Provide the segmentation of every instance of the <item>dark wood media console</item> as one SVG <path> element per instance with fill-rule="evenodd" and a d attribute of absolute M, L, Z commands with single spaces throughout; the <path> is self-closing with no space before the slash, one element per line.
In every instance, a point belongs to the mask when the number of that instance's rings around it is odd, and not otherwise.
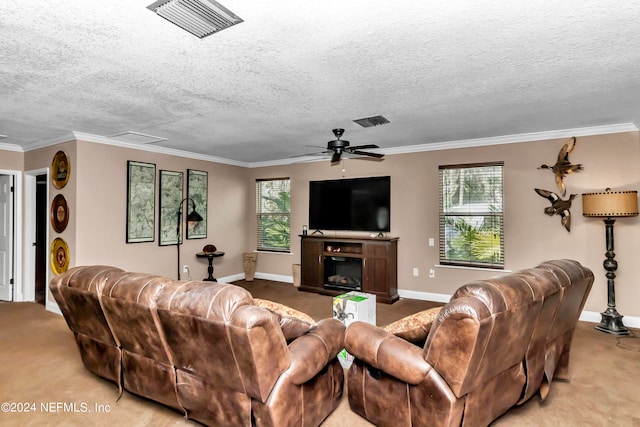
<path fill-rule="evenodd" d="M 309 291 L 333 296 L 356 290 L 376 295 L 376 301 L 386 303 L 392 303 L 398 300 L 397 287 L 397 246 L 398 238 L 384 238 L 327 237 L 320 235 L 301 235 L 301 282 L 300 291 Z"/>

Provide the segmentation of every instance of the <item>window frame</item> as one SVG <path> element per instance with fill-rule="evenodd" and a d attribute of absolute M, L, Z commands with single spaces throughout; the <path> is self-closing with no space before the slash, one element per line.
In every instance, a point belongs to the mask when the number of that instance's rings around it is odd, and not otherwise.
<path fill-rule="evenodd" d="M 291 211 L 290 207 L 291 185 L 291 179 L 288 177 L 281 177 L 277 178 L 256 179 L 256 246 L 258 251 L 281 253 L 291 253 Z M 278 181 L 286 182 L 288 196 L 288 200 L 284 201 L 289 211 L 281 210 L 277 210 L 269 212 L 264 212 L 264 202 L 262 201 L 264 192 L 263 183 Z M 286 245 L 282 246 L 271 246 L 265 245 L 266 239 L 264 225 L 265 219 L 274 219 L 280 216 L 286 217 L 286 225 L 287 229 L 286 233 L 281 233 Z M 270 206 L 278 205 L 275 203 Z"/>
<path fill-rule="evenodd" d="M 440 165 L 438 170 L 439 214 L 439 263 L 442 265 L 473 268 L 504 269 L 504 161 L 499 161 L 446 165 Z M 485 209 L 470 209 L 466 211 L 450 212 L 445 212 L 444 200 L 446 196 L 450 196 L 456 192 L 449 194 L 445 185 L 445 170 L 463 170 L 483 168 L 499 167 L 499 173 L 489 172 L 483 178 L 492 179 L 499 178 L 500 182 L 499 195 L 495 194 L 499 199 L 499 210 L 495 210 L 495 200 L 485 200 L 477 204 L 485 205 Z M 451 231 L 447 229 L 447 217 L 452 222 L 462 217 L 475 218 L 482 217 L 482 227 L 474 226 L 463 220 L 463 228 L 470 227 L 467 235 L 463 231 L 459 231 L 460 236 L 467 246 L 466 240 L 474 238 L 479 242 L 477 248 L 486 249 L 490 252 L 498 250 L 498 257 L 484 261 L 472 258 L 473 247 L 465 246 L 463 250 L 469 253 L 468 259 L 453 258 L 447 254 L 456 249 L 448 247 L 452 240 Z M 497 227 L 500 239 L 498 245 L 493 242 L 487 246 L 486 241 L 496 240 L 495 231 L 491 231 L 492 227 Z M 472 203 L 461 204 L 473 207 Z M 490 225 L 486 226 L 487 218 Z M 485 238 L 484 242 L 479 239 Z"/>

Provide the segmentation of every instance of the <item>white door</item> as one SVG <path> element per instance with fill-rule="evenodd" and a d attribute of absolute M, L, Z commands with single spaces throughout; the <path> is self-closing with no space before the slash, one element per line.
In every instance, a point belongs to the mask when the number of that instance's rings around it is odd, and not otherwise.
<path fill-rule="evenodd" d="M 0 300 L 12 301 L 12 286 L 11 282 L 13 275 L 13 195 L 11 189 L 11 185 L 12 177 L 7 175 L 0 175 Z"/>

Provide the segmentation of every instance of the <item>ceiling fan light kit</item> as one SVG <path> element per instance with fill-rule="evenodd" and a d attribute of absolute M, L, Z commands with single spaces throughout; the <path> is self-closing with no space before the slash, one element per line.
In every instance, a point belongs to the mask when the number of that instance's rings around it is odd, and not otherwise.
<path fill-rule="evenodd" d="M 200 38 L 203 38 L 244 21 L 242 19 L 214 0 L 158 0 L 146 7 L 160 16 L 192 34 Z"/>

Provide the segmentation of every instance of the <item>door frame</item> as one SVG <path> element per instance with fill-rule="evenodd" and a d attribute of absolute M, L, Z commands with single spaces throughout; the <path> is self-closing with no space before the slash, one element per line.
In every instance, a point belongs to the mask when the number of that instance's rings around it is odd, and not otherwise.
<path fill-rule="evenodd" d="M 46 175 L 49 183 L 49 167 L 25 171 L 24 198 L 24 221 L 23 256 L 24 262 L 23 301 L 35 301 L 35 248 L 32 244 L 36 241 L 36 186 L 37 176 L 42 175 Z M 58 312 L 59 310 L 56 304 L 49 301 L 47 287 L 45 287 L 45 306 L 47 310 Z M 45 264 L 45 283 L 49 283 L 49 270 Z M 46 226 L 46 236 L 45 245 L 49 240 L 49 230 Z M 47 184 L 47 199 L 49 201 L 49 187 Z"/>
<path fill-rule="evenodd" d="M 13 274 L 13 290 L 12 301 L 24 301 L 23 283 L 23 269 L 22 256 L 20 256 L 23 252 L 23 223 L 22 219 L 23 215 L 22 190 L 22 171 L 0 169 L 0 174 L 5 175 L 13 176 L 13 207 L 12 211 L 13 217 L 13 228 L 12 232 L 13 248 L 12 264 Z M 34 299 L 35 297 L 35 287 L 34 289 Z"/>

